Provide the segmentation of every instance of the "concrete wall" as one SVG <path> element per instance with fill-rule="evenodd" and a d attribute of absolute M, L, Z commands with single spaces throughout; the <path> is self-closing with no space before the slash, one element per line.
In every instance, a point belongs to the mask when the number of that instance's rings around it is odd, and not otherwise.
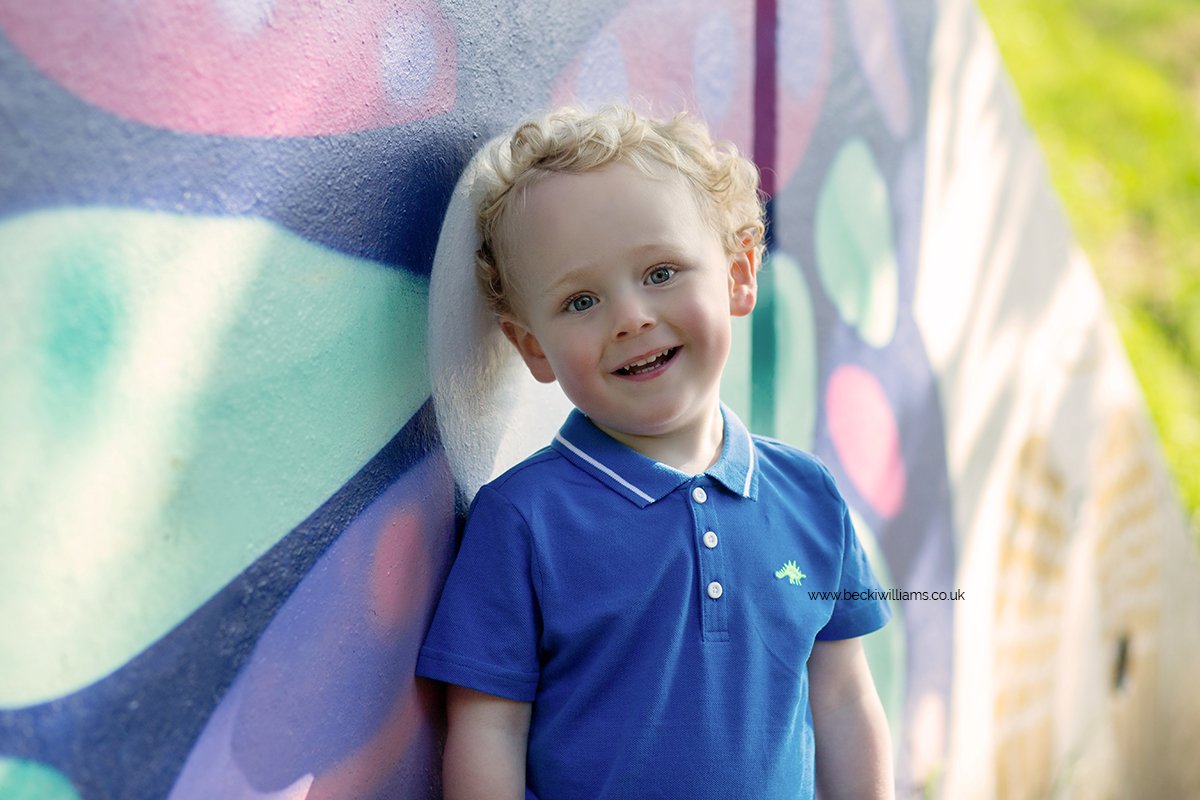
<path fill-rule="evenodd" d="M 867 642 L 894 735 L 902 794 L 930 788 L 952 798 L 1181 792 L 1200 786 L 1196 765 L 1175 750 L 1200 733 L 1183 672 L 1200 653 L 1199 576 L 1132 377 L 976 14 L 961 0 L 643 0 L 577 3 L 392 0 L 320 5 L 291 0 L 142 4 L 47 0 L 0 5 L 0 797 L 11 798 L 438 798 L 439 688 L 412 680 L 414 657 L 453 552 L 457 511 L 482 481 L 546 442 L 567 408 L 563 396 L 527 378 L 471 295 L 470 157 L 523 115 L 556 103 L 631 99 L 662 114 L 689 107 L 758 160 L 771 201 L 772 247 L 759 309 L 739 326 L 723 395 L 753 428 L 813 450 L 834 469 L 885 587 L 930 595 L 895 602 L 896 622 Z"/>

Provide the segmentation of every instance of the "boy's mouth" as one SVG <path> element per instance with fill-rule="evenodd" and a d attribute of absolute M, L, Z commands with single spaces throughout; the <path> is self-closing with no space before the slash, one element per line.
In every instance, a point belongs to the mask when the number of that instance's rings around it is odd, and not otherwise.
<path fill-rule="evenodd" d="M 625 376 L 634 376 L 652 372 L 663 367 L 677 354 L 679 347 L 675 346 L 650 355 L 614 370 L 614 374 Z"/>

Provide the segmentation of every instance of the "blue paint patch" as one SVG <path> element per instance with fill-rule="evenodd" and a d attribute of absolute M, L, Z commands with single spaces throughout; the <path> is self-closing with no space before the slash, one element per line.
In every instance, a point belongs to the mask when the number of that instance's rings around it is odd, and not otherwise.
<path fill-rule="evenodd" d="M 261 217 L 316 242 L 344 253 L 424 275 L 429 272 L 442 218 L 456 179 L 472 153 L 472 138 L 451 119 L 442 117 L 393 128 L 324 137 L 246 138 L 183 134 L 141 125 L 92 108 L 33 69 L 5 38 L 0 37 L 0 70 L 8 84 L 23 90 L 0 93 L 0 119 L 21 120 L 19 127 L 0 128 L 0 216 L 59 206 L 105 205 L 184 214 Z"/>

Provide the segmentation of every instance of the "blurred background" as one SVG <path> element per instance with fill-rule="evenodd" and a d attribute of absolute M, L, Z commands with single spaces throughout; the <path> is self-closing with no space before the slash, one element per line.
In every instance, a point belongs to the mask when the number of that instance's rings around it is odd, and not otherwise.
<path fill-rule="evenodd" d="M 1079 240 L 1091 260 L 1143 391 L 1196 538 L 1200 538 L 1200 94 L 1200 5 L 1194 0 L 979 0 L 979 6 L 990 25 L 1031 127 L 1041 144 L 1055 186 Z"/>
<path fill-rule="evenodd" d="M 812 451 L 832 469 L 883 586 L 931 596 L 894 602 L 894 621 L 866 644 L 894 737 L 899 797 L 989 800 L 1200 797 L 1200 696 L 1192 688 L 1200 655 L 1200 569 L 1181 498 L 1195 528 L 1200 497 L 1200 291 L 1197 274 L 1199 0 L 982 0 L 1000 47 L 973 0 L 364 0 L 355 3 L 44 0 L 0 5 L 0 798 L 4 800 L 438 800 L 444 715 L 440 687 L 414 680 L 413 663 L 452 556 L 462 511 L 480 483 L 549 440 L 566 410 L 561 392 L 531 380 L 472 297 L 471 161 L 483 143 L 534 111 L 563 103 L 644 102 L 664 114 L 687 108 L 757 161 L 771 202 L 772 247 L 755 314 L 739 321 L 721 395 L 754 430 Z"/>

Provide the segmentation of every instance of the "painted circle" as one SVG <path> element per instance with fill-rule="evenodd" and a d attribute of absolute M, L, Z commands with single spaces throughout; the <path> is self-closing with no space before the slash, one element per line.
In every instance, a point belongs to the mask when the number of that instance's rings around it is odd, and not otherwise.
<path fill-rule="evenodd" d="M 894 517 L 903 505 L 906 486 L 906 472 L 901 453 L 897 421 L 882 387 L 874 376 L 861 367 L 845 365 L 836 369 L 828 383 L 826 395 L 828 426 L 837 454 L 856 489 L 878 514 L 886 518 Z"/>
<path fill-rule="evenodd" d="M 894 336 L 898 311 L 898 267 L 888 187 L 870 150 L 863 140 L 853 137 L 839 151 L 821 187 L 815 221 L 815 239 L 818 271 L 824 288 L 844 321 L 856 330 L 862 340 L 877 348 L 885 347 Z"/>
<path fill-rule="evenodd" d="M 809 289 L 799 264 L 787 254 L 778 252 L 771 256 L 768 270 L 764 270 L 763 277 L 770 276 L 769 288 L 773 291 L 774 326 L 776 339 L 774 435 L 800 448 L 811 449 L 818 405 L 817 350 L 817 337 Z"/>
<path fill-rule="evenodd" d="M 0 796 L 9 800 L 79 800 L 80 796 L 69 779 L 52 767 L 32 761 L 0 757 Z"/>

